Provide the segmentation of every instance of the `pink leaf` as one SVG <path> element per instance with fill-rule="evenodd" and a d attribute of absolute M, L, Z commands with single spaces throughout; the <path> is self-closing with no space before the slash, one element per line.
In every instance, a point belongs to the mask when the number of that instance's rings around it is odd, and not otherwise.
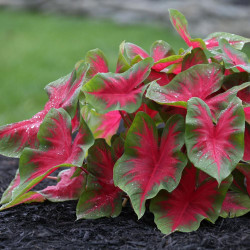
<path fill-rule="evenodd" d="M 196 167 L 200 169 L 216 179 L 220 185 L 222 180 L 229 176 L 238 163 L 242 159 L 244 148 L 243 142 L 244 130 L 244 115 L 240 100 L 236 98 L 232 101 L 226 109 L 221 112 L 215 125 L 208 107 L 200 98 L 192 98 L 188 103 L 188 108 L 186 120 L 186 127 L 185 140 L 189 159 L 194 165 Z"/>
<path fill-rule="evenodd" d="M 81 172 L 78 176 L 74 177 L 73 178 L 74 173 L 80 168 L 74 167 L 70 167 L 72 168 L 60 172 L 59 177 L 60 179 L 58 183 L 54 186 L 49 186 L 39 192 L 42 196 L 49 200 L 54 202 L 78 199 L 83 190 L 83 188 L 85 181 L 85 177 L 84 172 Z"/>
<path fill-rule="evenodd" d="M 170 192 L 178 185 L 182 171 L 186 164 L 186 156 L 181 152 L 181 148 L 184 142 L 183 133 L 184 125 L 183 118 L 179 116 L 175 116 L 169 119 L 163 132 L 160 142 L 159 143 L 158 132 L 153 121 L 149 116 L 142 112 L 139 112 L 136 116 L 128 132 L 125 143 L 125 151 L 123 156 L 117 162 L 114 169 L 114 180 L 115 184 L 128 194 L 131 200 L 133 207 L 139 218 L 145 213 L 145 204 L 146 200 L 154 197 L 160 189 L 166 189 Z"/>
<path fill-rule="evenodd" d="M 153 63 L 152 58 L 148 58 L 141 61 L 125 72 L 121 74 L 106 73 L 98 74 L 93 78 L 89 82 L 83 86 L 83 91 L 86 97 L 88 103 L 94 107 L 98 113 L 106 113 L 110 111 L 119 110 L 123 110 L 127 112 L 131 113 L 137 110 L 141 104 L 141 99 L 144 92 L 146 86 L 142 85 L 143 81 L 146 79 L 150 72 L 151 67 Z"/>

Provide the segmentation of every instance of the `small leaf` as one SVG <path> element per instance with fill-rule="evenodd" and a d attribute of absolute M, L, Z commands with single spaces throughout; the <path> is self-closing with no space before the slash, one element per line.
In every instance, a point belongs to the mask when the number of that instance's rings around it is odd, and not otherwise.
<path fill-rule="evenodd" d="M 219 41 L 220 39 L 224 39 L 227 40 L 230 45 L 236 49 L 240 50 L 243 48 L 244 44 L 250 42 L 250 39 L 240 36 L 224 32 L 216 32 L 211 34 L 204 40 L 207 48 L 209 50 L 215 50 L 219 48 Z"/>
<path fill-rule="evenodd" d="M 124 48 L 128 57 L 129 59 L 130 57 L 130 60 L 134 59 L 135 57 L 139 55 L 142 59 L 144 59 L 150 56 L 149 55 L 145 50 L 144 50 L 140 47 L 132 43 L 128 43 L 128 42 L 124 44 Z"/>
<path fill-rule="evenodd" d="M 125 72 L 120 74 L 106 73 L 98 74 L 87 83 L 83 87 L 83 91 L 86 97 L 88 103 L 94 107 L 98 113 L 102 113 L 101 114 L 116 110 L 123 110 L 129 113 L 132 113 L 138 109 L 141 104 L 141 100 L 146 86 L 140 84 L 146 79 L 150 72 L 151 67 L 153 63 L 151 58 L 147 58 L 136 64 L 131 68 Z"/>
<path fill-rule="evenodd" d="M 77 219 L 85 218 L 86 219 L 94 219 L 102 217 L 115 217 L 119 215 L 121 211 L 122 197 L 122 191 L 118 188 L 114 186 L 113 181 L 113 168 L 116 161 L 118 155 L 114 154 L 112 155 L 110 146 L 102 139 L 97 139 L 94 144 L 89 150 L 87 161 L 87 169 L 89 173 L 87 181 L 87 187 L 82 194 L 77 205 Z"/>
<path fill-rule="evenodd" d="M 125 41 L 124 41 L 120 44 L 119 48 L 118 61 L 117 59 L 116 73 L 122 73 L 126 71 L 130 68 L 130 64 L 126 58 L 124 54 L 125 52 Z"/>
<path fill-rule="evenodd" d="M 170 119 L 168 121 L 161 137 L 160 145 L 158 145 L 159 139 L 157 129 L 153 121 L 149 116 L 142 112 L 139 112 L 136 116 L 127 134 L 125 145 L 125 151 L 123 156 L 117 162 L 114 169 L 114 180 L 115 184 L 128 194 L 131 200 L 133 207 L 139 218 L 145 213 L 145 204 L 146 200 L 152 198 L 162 189 L 166 189 L 171 192 L 178 185 L 182 171 L 187 162 L 185 155 L 181 151 L 184 141 L 183 135 L 184 129 L 184 122 L 182 116 L 174 116 Z"/>
<path fill-rule="evenodd" d="M 98 49 L 93 49 L 95 50 L 91 50 L 86 54 L 85 61 L 85 62 L 89 64 L 90 66 L 89 71 L 88 69 L 86 77 L 88 80 L 92 78 L 98 73 L 105 73 L 109 72 L 108 65 L 107 61 L 102 51 Z"/>
<path fill-rule="evenodd" d="M 207 64 L 208 62 L 207 58 L 204 52 L 201 48 L 196 48 L 192 50 L 191 53 L 186 55 L 183 60 L 182 65 L 181 71 L 182 71 L 186 70 L 195 65 L 200 64 Z"/>
<path fill-rule="evenodd" d="M 117 131 L 119 127 L 121 119 L 122 119 L 120 114 L 119 111 L 111 111 L 105 114 L 100 114 L 98 113 L 88 105 L 86 105 L 82 107 L 81 112 L 83 118 L 88 125 L 92 132 L 95 138 L 104 138 L 109 142 L 111 138 Z"/>
<path fill-rule="evenodd" d="M 39 193 L 44 197 L 49 200 L 54 202 L 58 202 L 70 200 L 75 200 L 79 198 L 83 190 L 84 185 L 86 182 L 86 177 L 83 171 L 81 174 L 76 177 L 71 178 L 74 174 L 79 168 L 75 167 L 71 168 L 67 169 L 60 172 L 58 176 L 60 180 L 59 181 L 55 186 L 49 186 L 42 190 L 37 193 Z"/>
<path fill-rule="evenodd" d="M 156 62 L 164 58 L 168 57 L 175 54 L 172 48 L 167 42 L 161 40 L 157 40 L 159 41 L 154 42 L 151 47 L 150 52 L 151 57 L 155 60 L 153 61 Z"/>
<path fill-rule="evenodd" d="M 238 163 L 242 158 L 244 150 L 244 115 L 240 100 L 236 98 L 232 101 L 226 109 L 221 112 L 218 119 L 214 125 L 212 116 L 208 106 L 199 98 L 193 98 L 188 101 L 188 106 L 186 120 L 185 142 L 186 144 L 188 157 L 195 167 L 200 169 L 216 179 L 220 185 L 222 180 L 229 176 Z"/>
<path fill-rule="evenodd" d="M 164 190 L 160 191 L 158 195 L 150 202 L 150 211 L 154 213 L 156 226 L 165 234 L 169 234 L 175 231 L 188 232 L 194 231 L 198 229 L 202 220 L 206 218 L 214 223 L 218 217 L 221 206 L 227 190 L 232 180 L 231 177 L 222 182 L 219 188 L 216 181 L 212 178 L 208 178 L 199 183 L 199 178 L 196 178 L 197 170 L 193 167 L 186 167 L 180 183 L 176 189 L 170 193 Z"/>

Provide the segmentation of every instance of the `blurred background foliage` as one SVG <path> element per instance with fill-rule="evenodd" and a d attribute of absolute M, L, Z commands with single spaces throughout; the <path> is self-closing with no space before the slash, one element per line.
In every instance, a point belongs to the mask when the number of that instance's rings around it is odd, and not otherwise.
<path fill-rule="evenodd" d="M 5 124 L 27 119 L 42 109 L 47 100 L 47 96 L 43 88 L 49 83 L 71 72 L 76 62 L 84 58 L 86 53 L 90 50 L 96 48 L 100 48 L 105 54 L 108 60 L 112 72 L 115 68 L 119 46 L 121 42 L 125 40 L 136 44 L 149 51 L 151 44 L 157 40 L 164 40 L 171 44 L 176 51 L 181 47 L 187 48 L 183 41 L 175 32 L 173 28 L 169 28 L 165 25 L 148 24 L 120 24 L 107 20 L 93 19 L 74 16 L 65 16 L 58 14 L 50 14 L 22 11 L 13 11 L 4 9 L 0 9 L 0 90 L 0 126 Z M 245 50 L 250 56 L 250 49 L 248 45 Z"/>

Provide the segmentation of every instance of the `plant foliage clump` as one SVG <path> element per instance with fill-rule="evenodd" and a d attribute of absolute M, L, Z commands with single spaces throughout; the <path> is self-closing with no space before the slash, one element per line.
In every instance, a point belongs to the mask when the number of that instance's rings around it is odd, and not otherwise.
<path fill-rule="evenodd" d="M 160 40 L 153 43 L 149 53 L 135 44 L 124 42 L 120 45 L 116 73 L 109 72 L 108 64 L 102 51 L 98 49 L 89 51 L 84 60 L 77 63 L 72 73 L 49 84 L 45 89 L 49 97 L 44 109 L 28 120 L 0 127 L 0 154 L 11 157 L 20 157 L 19 166 L 15 177 L 3 195 L 1 201 L 1 210 L 23 203 L 50 201 L 57 202 L 69 200 L 78 200 L 76 214 L 78 219 L 94 219 L 106 216 L 116 217 L 120 214 L 124 203 L 129 199 L 136 214 L 141 218 L 148 207 L 154 215 L 156 225 L 165 235 L 177 231 L 188 232 L 198 229 L 201 221 L 206 219 L 214 223 L 219 216 L 232 217 L 244 215 L 250 211 L 250 64 L 246 55 L 240 51 L 249 39 L 227 33 L 219 32 L 211 34 L 205 39 L 193 39 L 188 32 L 186 19 L 179 11 L 170 9 L 170 19 L 175 29 L 188 45 L 188 49 L 181 49 L 176 53 L 167 42 Z M 36 186 L 46 178 L 58 180 L 54 185 L 37 191 Z M 50 175 L 61 168 L 57 177 Z"/>

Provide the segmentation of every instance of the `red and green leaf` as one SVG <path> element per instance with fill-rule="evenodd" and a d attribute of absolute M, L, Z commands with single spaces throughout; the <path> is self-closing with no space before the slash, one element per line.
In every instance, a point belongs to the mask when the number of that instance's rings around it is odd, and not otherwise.
<path fill-rule="evenodd" d="M 22 150 L 26 147 L 37 148 L 38 146 L 37 134 L 40 126 L 44 118 L 51 108 L 62 108 L 66 110 L 73 117 L 76 111 L 76 107 L 78 100 L 78 95 L 84 79 L 85 74 L 88 68 L 85 63 L 80 63 L 70 76 L 68 75 L 48 85 L 45 89 L 49 96 L 49 100 L 46 104 L 43 110 L 34 115 L 31 119 L 7 125 L 0 127 L 0 153 L 7 156 L 12 157 L 20 157 Z"/>
<path fill-rule="evenodd" d="M 122 74 L 110 73 L 100 73 L 95 76 L 87 83 L 83 87 L 83 91 L 86 97 L 87 102 L 95 108 L 98 113 L 106 113 L 110 111 L 119 110 L 123 110 L 129 113 L 135 112 L 139 108 L 141 104 L 142 97 L 146 87 L 146 85 L 142 84 L 149 74 L 151 68 L 153 64 L 152 58 L 147 58 L 134 65 L 134 66 Z"/>
<path fill-rule="evenodd" d="M 88 125 L 92 132 L 95 138 L 104 138 L 109 142 L 111 138 L 117 131 L 119 127 L 121 119 L 122 119 L 120 114 L 119 111 L 111 111 L 105 114 L 100 114 L 98 113 L 88 105 L 86 105 L 82 107 L 81 114 L 85 121 Z"/>
<path fill-rule="evenodd" d="M 231 46 L 230 45 L 225 39 L 221 39 L 219 43 L 220 45 L 220 47 L 223 53 L 222 55 L 224 60 L 226 64 L 225 63 L 226 68 L 231 68 L 235 67 L 240 71 L 245 71 L 250 72 L 250 65 L 248 61 L 247 55 L 242 52 L 235 49 Z"/>
<path fill-rule="evenodd" d="M 174 79 L 168 84 L 164 86 L 160 86 L 156 83 L 151 84 L 147 91 L 146 97 L 158 103 L 162 104 L 166 104 L 175 106 L 186 107 L 188 100 L 193 97 L 198 97 L 204 100 L 210 95 L 220 89 L 222 84 L 223 74 L 221 66 L 212 62 L 211 64 L 204 64 L 196 65 L 181 73 L 174 77 Z"/>
<path fill-rule="evenodd" d="M 145 204 L 146 200 L 154 197 L 160 189 L 165 189 L 171 192 L 178 185 L 182 171 L 187 162 L 185 155 L 180 151 L 184 143 L 184 119 L 180 116 L 173 116 L 167 123 L 161 137 L 160 146 L 159 143 L 159 138 L 157 129 L 152 119 L 146 114 L 140 111 L 136 116 L 127 134 L 125 145 L 125 151 L 123 156 L 117 162 L 114 169 L 114 180 L 115 184 L 128 194 L 131 200 L 133 207 L 139 218 L 145 213 Z"/>
<path fill-rule="evenodd" d="M 244 44 L 250 42 L 250 39 L 242 37 L 237 35 L 224 32 L 216 32 L 211 34 L 204 40 L 207 48 L 209 50 L 214 50 L 219 49 L 219 41 L 220 39 L 224 39 L 227 40 L 230 45 L 236 49 L 240 50 L 243 48 Z"/>
<path fill-rule="evenodd" d="M 79 198 L 83 190 L 84 185 L 86 182 L 86 177 L 84 172 L 83 171 L 78 175 L 74 177 L 75 172 L 79 170 L 79 168 L 75 167 L 71 167 L 71 168 L 64 170 L 59 173 L 58 178 L 59 180 L 57 184 L 53 186 L 49 186 L 42 190 L 38 192 L 40 194 L 47 199 L 54 202 L 58 202 L 70 200 L 75 200 Z"/>
<path fill-rule="evenodd" d="M 88 80 L 92 78 L 98 73 L 105 73 L 109 72 L 108 65 L 107 61 L 102 51 L 98 49 L 95 49 L 90 51 L 86 54 L 85 61 L 87 63 L 90 65 L 89 69 L 87 72 L 86 77 Z"/>
<path fill-rule="evenodd" d="M 203 40 L 198 38 L 196 39 L 192 39 L 187 29 L 188 27 L 188 23 L 184 15 L 178 11 L 174 9 L 170 9 L 169 12 L 170 16 L 170 20 L 172 24 L 176 30 L 189 47 L 193 46 L 192 47 L 194 48 L 199 47 L 204 49 L 206 46 Z"/>
<path fill-rule="evenodd" d="M 127 42 L 124 44 L 124 48 L 129 59 L 131 60 L 135 58 L 136 56 L 140 56 L 143 59 L 147 58 L 148 56 L 149 58 L 149 54 L 143 49 L 139 46 L 132 43 Z"/>
<path fill-rule="evenodd" d="M 150 202 L 150 211 L 154 213 L 156 224 L 163 234 L 169 234 L 175 231 L 190 232 L 198 229 L 201 221 L 206 218 L 214 223 L 218 217 L 221 206 L 227 190 L 232 180 L 231 177 L 222 182 L 219 188 L 217 183 L 213 178 L 208 178 L 200 182 L 197 176 L 198 170 L 193 167 L 186 167 L 178 187 L 170 193 L 164 190 L 160 191 L 158 195 Z"/>
<path fill-rule="evenodd" d="M 186 122 L 185 141 L 187 149 L 187 153 L 190 160 L 194 165 L 196 167 L 200 169 L 216 179 L 219 184 L 231 173 L 243 156 L 244 148 L 244 123 L 245 125 L 243 109 L 240 101 L 237 97 L 232 101 L 226 109 L 221 112 L 215 125 L 213 122 L 213 118 L 208 106 L 200 98 L 192 98 L 188 103 Z"/>
<path fill-rule="evenodd" d="M 250 198 L 247 191 L 245 184 L 244 185 L 245 180 L 245 176 L 239 171 L 238 172 L 238 168 L 244 167 L 245 164 L 239 164 L 236 169 L 233 173 L 233 182 L 230 187 L 223 202 L 222 208 L 221 209 L 220 216 L 225 218 L 229 217 L 230 218 L 241 216 L 249 212 L 250 210 Z"/>
<path fill-rule="evenodd" d="M 192 50 L 190 54 L 187 54 L 184 58 L 182 62 L 182 66 L 181 71 L 184 71 L 195 65 L 200 64 L 207 64 L 208 62 L 207 58 L 204 52 L 201 48 L 196 48 Z"/>
<path fill-rule="evenodd" d="M 11 203 L 13 204 L 23 194 L 31 189 L 50 174 L 60 167 L 70 167 L 77 166 L 81 167 L 86 152 L 93 143 L 93 136 L 90 131 L 85 122 L 82 119 L 81 121 L 78 133 L 73 142 L 72 143 L 71 123 L 71 119 L 68 113 L 62 109 L 51 109 L 41 125 L 38 133 L 39 145 L 39 149 L 34 149 L 26 148 L 21 155 L 19 164 L 20 180 L 20 184 L 14 189 Z"/>
<path fill-rule="evenodd" d="M 116 69 L 116 73 L 122 73 L 126 71 L 130 68 L 130 64 L 128 60 L 127 59 L 124 54 L 125 54 L 125 41 L 124 41 L 120 44 L 119 48 L 119 52 L 117 62 Z"/>
<path fill-rule="evenodd" d="M 172 48 L 167 42 L 161 40 L 157 40 L 159 41 L 154 42 L 151 47 L 150 52 L 151 57 L 155 60 L 153 61 L 156 62 L 164 58 L 166 58 L 175 54 Z"/>
<path fill-rule="evenodd" d="M 122 192 L 119 188 L 114 186 L 113 179 L 113 171 L 114 165 L 117 159 L 116 157 L 120 155 L 119 150 L 112 154 L 111 147 L 106 143 L 104 139 L 97 139 L 94 144 L 89 150 L 87 161 L 87 169 L 89 173 L 87 179 L 87 185 L 86 189 L 82 194 L 77 205 L 77 219 L 85 218 L 86 219 L 93 219 L 103 217 L 115 217 L 119 215 L 121 211 L 122 206 Z"/>

